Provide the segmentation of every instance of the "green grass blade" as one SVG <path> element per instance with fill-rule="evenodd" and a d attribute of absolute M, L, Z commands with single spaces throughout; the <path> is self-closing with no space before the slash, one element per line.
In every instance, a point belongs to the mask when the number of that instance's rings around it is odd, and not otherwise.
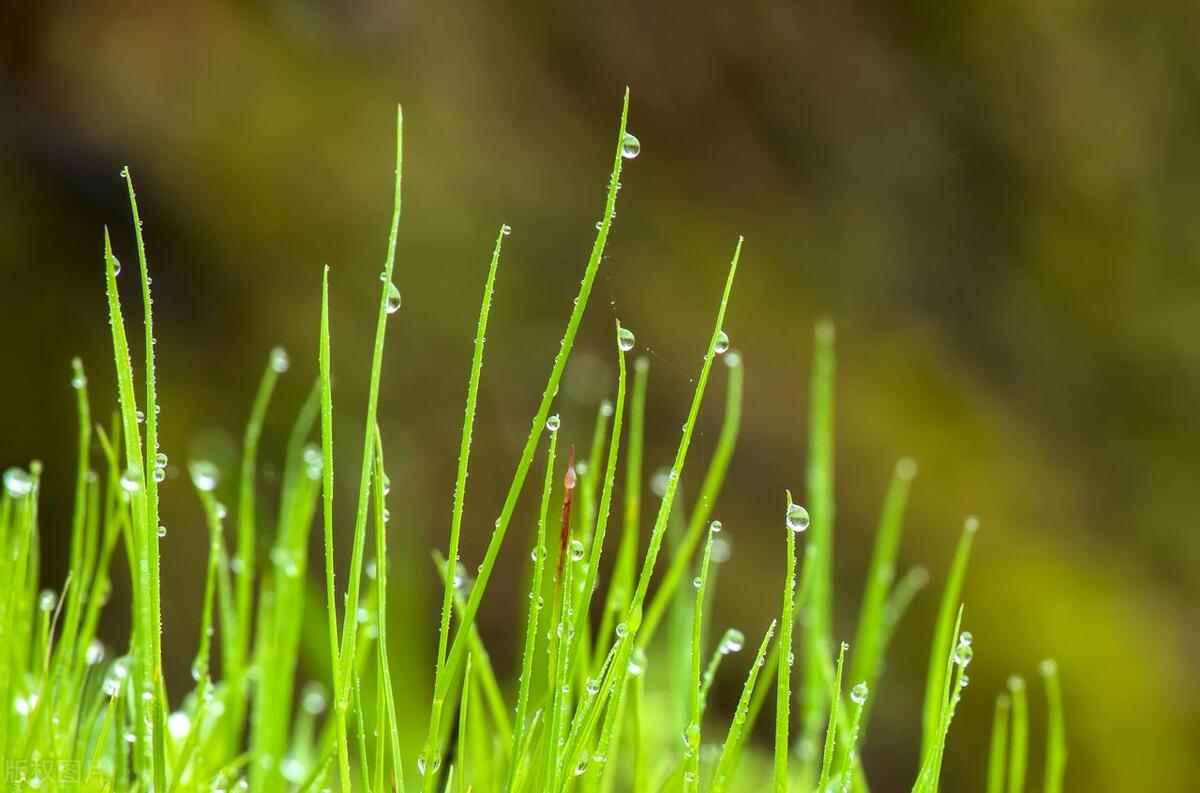
<path fill-rule="evenodd" d="M 371 468 L 375 453 L 376 424 L 386 329 L 388 316 L 398 307 L 394 301 L 393 273 L 401 208 L 401 184 L 403 153 L 403 113 L 398 105 L 396 124 L 396 162 L 394 186 L 394 201 L 378 307 L 366 411 L 363 447 L 353 543 L 346 596 L 347 610 L 357 609 L 359 602 L 370 493 L 372 483 Z M 343 709 L 348 708 L 352 671 L 356 666 L 358 632 L 355 620 L 348 616 L 344 619 L 342 641 L 339 647 L 339 679 L 335 694 L 336 706 Z"/>
<path fill-rule="evenodd" d="M 1046 659 L 1039 665 L 1039 672 L 1044 680 L 1047 698 L 1047 709 L 1046 752 L 1043 793 L 1061 793 L 1067 758 L 1063 701 L 1057 663 L 1050 659 Z"/>
<path fill-rule="evenodd" d="M 693 793 L 699 790 L 699 761 L 702 723 L 701 672 L 703 649 L 702 638 L 703 610 L 709 575 L 712 543 L 716 533 L 711 528 L 708 533 L 700 568 L 695 604 L 692 641 L 692 655 L 690 685 L 690 711 L 691 719 L 685 731 L 685 759 L 684 790 Z"/>
<path fill-rule="evenodd" d="M 397 727 L 397 715 L 389 655 L 387 602 L 388 598 L 388 562 L 385 495 L 386 476 L 381 436 L 377 425 L 376 432 L 374 477 L 377 484 L 373 489 L 376 532 L 376 620 L 378 632 L 377 646 L 379 673 L 383 690 L 383 704 L 387 711 L 383 719 L 390 728 L 387 732 L 393 764 L 390 779 L 392 784 L 402 791 L 404 787 L 403 776 L 403 764 Z M 382 737 L 378 736 L 380 758 L 384 757 L 386 745 Z M 386 776 L 386 762 L 380 762 L 381 773 Z"/>
<path fill-rule="evenodd" d="M 772 620 L 761 643 L 746 679 L 717 764 L 710 793 L 722 793 L 731 781 L 739 761 L 746 738 L 753 725 L 750 715 L 752 698 L 757 689 L 757 680 L 765 665 L 765 657 L 776 627 L 776 621 Z"/>
<path fill-rule="evenodd" d="M 468 708 L 472 677 L 472 655 L 468 653 L 464 671 L 464 676 L 459 707 L 459 722 L 457 738 L 456 760 L 455 765 L 458 772 L 455 776 L 455 789 L 460 793 L 465 793 L 468 789 L 466 770 L 468 719 L 469 712 Z M 453 577 L 447 576 L 448 581 Z"/>
<path fill-rule="evenodd" d="M 1028 747 L 1028 717 L 1025 679 L 1017 675 L 1009 677 L 1008 688 L 1012 699 L 1010 741 L 1007 772 L 1007 793 L 1022 793 L 1025 789 Z"/>
<path fill-rule="evenodd" d="M 884 503 L 883 510 L 868 570 L 849 673 L 849 680 L 864 682 L 871 692 L 877 691 L 888 635 L 885 611 L 895 576 L 895 565 L 910 488 L 917 471 L 915 462 L 906 458 L 896 464 Z M 863 714 L 863 723 L 867 722 L 867 713 Z M 864 711 L 869 711 L 869 706 L 864 703 Z"/>
<path fill-rule="evenodd" d="M 645 599 L 661 545 L 692 437 L 709 376 L 719 335 L 723 332 L 724 319 L 744 240 L 739 237 L 731 262 L 710 341 L 703 358 L 703 363 L 694 392 L 692 402 L 663 496 L 661 501 L 635 593 L 630 605 L 628 622 L 636 629 L 641 623 L 642 605 Z"/>
<path fill-rule="evenodd" d="M 604 639 L 611 636 L 616 619 L 627 610 L 633 590 L 636 559 L 638 554 L 646 397 L 649 366 L 649 359 L 643 356 L 634 360 L 634 367 L 625 471 L 622 536 L 615 561 L 608 594 L 608 603 L 597 635 Z M 594 671 L 602 660 L 604 643 L 597 640 L 592 666 Z"/>
<path fill-rule="evenodd" d="M 969 517 L 965 522 L 941 599 L 931 649 L 927 677 L 923 712 L 921 756 L 926 757 L 937 739 L 943 700 L 943 692 L 949 672 L 948 648 L 953 649 L 953 625 L 958 608 L 972 543 L 979 524 L 975 517 Z"/>
<path fill-rule="evenodd" d="M 796 532 L 785 522 L 786 544 L 786 570 L 778 654 L 781 660 L 777 667 L 777 690 L 774 759 L 774 787 L 777 793 L 786 793 L 789 787 L 788 758 L 790 753 L 789 730 L 791 691 L 791 679 L 793 660 L 792 642 L 796 581 Z M 794 504 L 790 490 L 786 494 L 787 502 L 785 515 L 790 515 Z M 810 562 L 812 554 L 806 553 L 805 566 L 809 571 L 815 568 Z"/>
<path fill-rule="evenodd" d="M 610 515 L 623 421 L 626 396 L 626 375 L 625 352 L 620 346 L 621 327 L 619 321 L 616 326 L 616 344 L 618 367 L 618 386 L 615 406 L 611 408 L 613 419 L 598 515 L 595 524 L 582 592 L 575 605 L 575 633 L 582 639 L 585 635 L 591 603 L 597 584 L 603 547 Z M 574 664 L 580 668 L 585 676 L 589 667 L 585 644 L 581 641 L 576 644 L 579 662 Z M 602 644 L 608 637 L 604 635 L 598 643 Z"/>
<path fill-rule="evenodd" d="M 821 320 L 814 327 L 814 351 L 810 397 L 808 465 L 806 479 L 807 507 L 811 515 L 810 536 L 807 541 L 814 553 L 810 602 L 806 609 L 807 621 L 802 643 L 801 738 L 800 745 L 801 787 L 812 786 L 817 759 L 816 746 L 825 715 L 828 691 L 822 683 L 826 655 L 832 646 L 833 544 L 834 505 L 833 498 L 834 452 L 834 326 L 827 320 Z M 790 629 L 781 625 L 781 631 Z"/>
<path fill-rule="evenodd" d="M 474 345 L 461 438 L 447 557 L 453 565 L 458 562 L 460 537 L 471 443 L 475 418 L 477 398 L 483 358 L 484 343 L 501 249 L 504 238 L 508 232 L 508 227 L 504 226 L 497 236 L 485 284 Z M 435 679 L 440 676 L 446 660 L 454 593 L 453 577 L 447 575 L 444 590 L 437 655 Z"/>
<path fill-rule="evenodd" d="M 157 687 L 154 683 L 154 650 L 151 600 L 158 601 L 157 589 L 152 590 L 151 567 L 157 568 L 157 558 L 152 565 L 148 555 L 151 547 L 150 533 L 157 542 L 157 528 L 150 529 L 146 489 L 147 478 L 142 453 L 137 404 L 134 388 L 130 353 L 116 281 L 118 266 L 106 228 L 105 235 L 109 314 L 117 378 L 119 404 L 128 466 L 121 476 L 123 487 L 129 492 L 133 518 L 130 526 L 131 576 L 134 589 L 133 602 L 133 652 L 139 691 L 151 691 L 151 702 L 146 704 L 140 695 L 134 698 L 135 720 L 135 772 L 148 782 L 155 779 L 153 749 L 150 743 L 152 718 L 147 718 L 146 707 L 152 708 Z M 147 768 L 148 750 L 150 763 Z"/>
<path fill-rule="evenodd" d="M 529 607 L 514 727 L 505 791 L 513 790 L 519 759 L 525 750 L 528 734 L 527 717 L 533 674 L 533 665 L 540 615 L 542 609 L 541 596 L 547 552 L 545 545 L 548 510 L 553 480 L 557 435 L 557 430 L 550 433 L 545 476 L 540 505 L 536 542 L 534 548 L 534 566 L 529 593 Z"/>
<path fill-rule="evenodd" d="M 711 516 L 717 496 L 721 489 L 737 440 L 740 423 L 744 377 L 741 355 L 731 352 L 724 357 L 729 373 L 724 417 L 715 450 L 701 487 L 696 505 L 691 515 L 685 535 L 647 609 L 640 634 L 640 644 L 644 647 L 648 646 L 663 615 L 686 575 L 704 527 Z"/>
<path fill-rule="evenodd" d="M 1007 749 L 1009 715 L 1011 699 L 1007 694 L 999 694 L 996 700 L 988 760 L 987 780 L 986 793 L 1004 793 L 1004 778 Z"/>
<path fill-rule="evenodd" d="M 831 777 L 839 718 L 839 711 L 842 689 L 842 680 L 846 650 L 849 645 L 843 641 L 840 646 L 836 669 L 835 677 L 830 700 L 830 710 L 826 728 L 826 735 L 817 790 L 823 791 L 827 789 Z"/>
<path fill-rule="evenodd" d="M 337 607 L 335 592 L 333 536 L 333 449 L 332 426 L 332 390 L 330 370 L 329 294 L 328 287 L 329 267 L 323 269 L 321 315 L 319 345 L 319 364 L 321 396 L 322 482 L 326 593 L 326 609 L 328 618 L 331 673 L 331 690 L 336 700 L 333 714 L 339 777 L 343 791 L 350 791 L 349 749 L 345 724 L 345 710 L 337 706 L 336 701 L 340 660 L 337 634 L 338 630 Z"/>

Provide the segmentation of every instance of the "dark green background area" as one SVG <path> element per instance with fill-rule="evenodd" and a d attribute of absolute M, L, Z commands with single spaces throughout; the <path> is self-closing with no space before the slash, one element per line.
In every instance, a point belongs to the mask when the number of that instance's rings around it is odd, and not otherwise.
<path fill-rule="evenodd" d="M 901 559 L 928 565 L 934 578 L 900 631 L 863 756 L 878 792 L 906 789 L 914 773 L 920 698 L 936 595 L 964 515 L 982 519 L 965 596 L 977 652 L 948 753 L 946 790 L 980 789 L 992 697 L 1012 671 L 1030 677 L 1035 741 L 1042 740 L 1038 660 L 1057 657 L 1065 680 L 1070 790 L 1184 790 L 1197 779 L 1199 546 L 1195 502 L 1200 473 L 1200 5 L 1179 0 L 1158 3 L 1029 1 L 730 3 L 687 9 L 615 2 L 600 13 L 562 4 L 308 2 L 9 4 L 0 11 L 0 465 L 46 461 L 43 527 L 48 581 L 61 582 L 74 451 L 70 356 L 84 356 L 100 416 L 112 407 L 111 356 L 103 301 L 102 228 L 107 223 L 129 276 L 135 257 L 120 166 L 132 166 L 154 275 L 163 448 L 178 465 L 192 454 L 231 455 L 269 348 L 282 343 L 293 354 L 264 443 L 263 459 L 278 459 L 287 429 L 314 376 L 321 265 L 331 264 L 339 461 L 355 461 L 391 191 L 394 102 L 405 106 L 404 204 L 396 277 L 404 307 L 391 319 L 381 407 L 393 481 L 392 522 L 409 604 L 421 604 L 433 582 L 426 549 L 444 545 L 471 342 L 487 260 L 499 223 L 511 223 L 488 336 L 462 557 L 470 568 L 480 557 L 564 324 L 602 205 L 621 93 L 628 84 L 642 156 L 626 165 L 613 234 L 559 405 L 568 435 L 586 443 L 596 402 L 614 388 L 610 329 L 617 316 L 651 352 L 648 471 L 669 462 L 737 234 L 747 241 L 726 327 L 746 363 L 747 400 L 741 439 L 718 511 L 734 550 L 721 575 L 716 620 L 758 637 L 778 605 L 783 573 L 783 488 L 803 489 L 811 324 L 826 315 L 838 325 L 837 634 L 851 637 L 869 545 L 891 466 L 904 454 L 920 462 Z M 182 684 L 195 649 L 204 529 L 194 497 L 182 480 L 164 487 L 165 661 Z M 481 617 L 483 633 L 507 668 L 523 568 L 527 503 Z M 403 688 L 415 708 L 427 683 L 434 605 L 423 603 L 405 634 L 416 661 Z M 725 382 L 717 373 L 690 462 L 692 487 L 715 442 Z M 105 635 L 121 636 L 126 589 L 117 589 Z M 355 488 L 349 465 L 338 481 L 343 510 Z M 1031 789 L 1040 781 L 1040 742 L 1034 752 Z M 719 692 L 735 697 L 735 669 Z"/>

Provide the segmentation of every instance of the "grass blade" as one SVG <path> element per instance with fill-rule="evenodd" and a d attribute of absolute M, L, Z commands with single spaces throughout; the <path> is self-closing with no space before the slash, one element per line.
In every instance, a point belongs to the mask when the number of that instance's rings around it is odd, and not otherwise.
<path fill-rule="evenodd" d="M 1010 697 L 1004 693 L 997 696 L 994 713 L 988 761 L 986 793 L 1004 793 L 1004 778 L 1008 736 L 1008 729 L 1010 705 Z"/>
<path fill-rule="evenodd" d="M 969 517 L 965 522 L 941 599 L 933 639 L 928 670 L 923 711 L 921 756 L 926 757 L 937 739 L 945 685 L 949 672 L 949 660 L 947 648 L 952 649 L 953 626 L 972 545 L 979 524 L 977 518 Z"/>
<path fill-rule="evenodd" d="M 1046 659 L 1039 665 L 1039 671 L 1045 682 L 1047 701 L 1047 742 L 1043 789 L 1043 793 L 1061 793 L 1067 757 L 1063 703 L 1057 663 L 1051 659 Z"/>
<path fill-rule="evenodd" d="M 777 793 L 786 793 L 789 787 L 788 758 L 790 752 L 789 733 L 791 690 L 791 673 L 793 661 L 792 639 L 796 582 L 796 532 L 790 524 L 794 504 L 790 490 L 786 493 L 787 505 L 785 514 L 789 516 L 785 527 L 786 539 L 786 567 L 780 638 L 778 653 L 782 661 L 777 666 L 777 691 L 774 760 L 774 786 Z M 807 572 L 815 569 L 811 562 L 812 554 L 806 553 L 805 566 Z M 813 553 L 817 553 L 815 546 L 811 546 Z"/>
<path fill-rule="evenodd" d="M 833 524 L 834 520 L 833 483 L 834 450 L 833 446 L 834 352 L 834 327 L 827 319 L 815 325 L 809 420 L 809 447 L 806 483 L 808 508 L 811 515 L 811 535 L 807 541 L 813 550 L 812 590 L 806 610 L 807 621 L 803 639 L 803 685 L 801 699 L 801 734 L 800 751 L 802 788 L 811 787 L 815 770 L 817 741 L 823 723 L 828 691 L 822 681 L 828 648 L 832 647 L 832 630 Z M 781 642 L 783 630 L 791 630 L 785 623 L 781 628 Z"/>
<path fill-rule="evenodd" d="M 508 232 L 508 227 L 504 226 L 497 236 L 486 280 L 474 345 L 461 438 L 447 557 L 452 565 L 458 563 L 460 537 L 471 443 L 476 410 L 476 406 L 483 356 L 484 342 L 502 243 Z M 454 589 L 453 576 L 447 575 L 445 579 L 435 672 L 435 681 L 442 677 L 448 646 L 451 614 L 453 607 Z M 441 700 L 435 697 L 431 720 L 435 725 L 440 719 Z M 459 773 L 459 780 L 462 785 L 463 774 Z"/>
<path fill-rule="evenodd" d="M 1025 681 L 1021 676 L 1013 675 L 1008 679 L 1008 688 L 1012 699 L 1010 742 L 1007 773 L 1007 793 L 1023 793 L 1025 788 L 1028 746 L 1028 713 Z"/>

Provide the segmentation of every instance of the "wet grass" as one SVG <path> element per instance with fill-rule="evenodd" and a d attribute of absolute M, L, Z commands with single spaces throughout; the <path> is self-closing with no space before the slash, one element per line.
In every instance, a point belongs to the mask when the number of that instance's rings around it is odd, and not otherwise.
<path fill-rule="evenodd" d="M 630 329 L 615 325 L 611 355 L 618 376 L 615 399 L 599 404 L 587 454 L 560 448 L 561 419 L 552 411 L 614 220 L 622 169 L 641 149 L 627 129 L 628 95 L 620 119 L 605 205 L 575 301 L 475 580 L 459 559 L 485 334 L 508 226 L 500 227 L 487 271 L 468 382 L 446 556 L 433 555 L 443 586 L 425 734 L 408 734 L 397 711 L 397 687 L 412 685 L 395 671 L 414 667 L 406 641 L 387 632 L 413 606 L 389 593 L 389 477 L 377 418 L 388 318 L 401 307 L 393 279 L 401 210 L 402 117 L 398 116 L 395 200 L 380 285 L 352 533 L 335 525 L 334 476 L 347 470 L 334 453 L 330 268 L 325 268 L 317 338 L 319 376 L 291 426 L 277 503 L 266 505 L 258 492 L 259 440 L 277 382 L 289 370 L 286 352 L 272 350 L 251 407 L 234 488 L 208 460 L 187 461 L 209 547 L 191 692 L 168 692 L 163 682 L 158 488 L 169 464 L 158 448 L 151 284 L 131 176 L 126 177 L 137 242 L 137 280 L 144 306 L 144 382 L 139 390 L 119 292 L 121 268 L 105 232 L 104 263 L 119 409 L 108 426 L 94 424 L 82 362 L 72 364 L 78 411 L 78 462 L 67 577 L 60 596 L 39 588 L 40 549 L 65 536 L 38 523 L 41 465 L 9 468 L 0 507 L 0 647 L 0 747 L 9 789 L 206 790 L 474 790 L 598 791 L 870 790 L 859 752 L 887 649 L 908 604 L 929 577 L 919 568 L 897 577 L 895 564 L 916 463 L 900 460 L 884 501 L 853 643 L 834 642 L 834 332 L 828 321 L 815 326 L 805 507 L 782 493 L 775 533 L 786 560 L 781 611 L 750 643 L 755 657 L 742 659 L 746 637 L 739 629 L 713 630 L 711 611 L 725 541 L 712 517 L 737 440 L 745 367 L 724 329 L 744 242 L 736 240 L 672 464 L 657 486 L 654 517 L 643 537 L 643 456 L 649 364 Z M 937 791 L 947 734 L 964 693 L 973 650 L 961 594 L 977 522 L 968 518 L 942 592 L 927 672 L 916 791 Z M 476 620 L 522 493 L 540 456 L 540 500 L 515 681 L 498 678 Z M 1025 790 L 1029 719 L 1024 682 L 1015 678 L 997 701 L 985 782 L 990 793 Z M 1061 791 L 1067 748 L 1057 667 L 1041 665 L 1048 698 L 1044 791 Z M 124 552 L 131 572 L 131 633 L 124 641 L 100 641 L 97 618 L 111 588 L 109 567 Z M 724 361 L 724 420 L 704 473 L 696 474 L 691 442 L 717 361 Z M 745 683 L 732 714 L 708 707 L 717 669 L 740 661 Z M 749 740 L 772 690 L 775 694 L 773 750 L 762 751 Z M 347 580 L 335 579 L 335 551 L 349 540 Z M 683 503 L 684 474 L 700 483 L 694 503 Z M 312 533 L 319 532 L 324 560 L 308 558 Z M 236 497 L 233 522 L 217 494 L 228 491 Z M 616 553 L 606 582 L 600 575 L 606 553 Z M 196 629 L 171 624 L 173 637 Z"/>

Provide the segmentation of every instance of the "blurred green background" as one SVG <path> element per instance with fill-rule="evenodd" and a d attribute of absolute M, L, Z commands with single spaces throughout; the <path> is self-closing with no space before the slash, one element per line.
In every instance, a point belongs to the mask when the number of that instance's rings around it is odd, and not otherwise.
<path fill-rule="evenodd" d="M 632 87 L 631 125 L 643 153 L 626 167 L 615 230 L 559 405 L 569 435 L 584 442 L 597 401 L 613 389 L 610 331 L 617 315 L 651 351 L 650 471 L 669 462 L 736 235 L 748 238 L 726 327 L 747 365 L 747 404 L 740 443 L 718 511 L 734 549 L 721 578 L 716 619 L 758 635 L 776 609 L 782 578 L 782 488 L 802 488 L 812 321 L 827 315 L 838 325 L 837 633 L 850 638 L 870 540 L 891 466 L 906 453 L 920 462 L 902 560 L 927 564 L 934 578 L 901 629 L 863 756 L 878 792 L 906 789 L 915 772 L 916 731 L 935 597 L 964 515 L 983 521 L 966 587 L 967 625 L 977 636 L 971 686 L 951 734 L 946 790 L 981 789 L 992 698 L 1012 671 L 1031 678 L 1034 714 L 1032 780 L 1039 780 L 1042 702 L 1036 662 L 1054 655 L 1064 675 L 1070 745 L 1069 790 L 1186 790 L 1199 778 L 1200 688 L 1197 683 L 1200 334 L 1200 6 L 1190 2 L 757 2 L 682 9 L 620 1 L 592 11 L 565 4 L 306 2 L 7 4 L 0 11 L 0 414 L 0 465 L 43 459 L 49 471 L 42 504 L 48 581 L 61 582 L 73 455 L 70 356 L 83 354 L 101 416 L 113 403 L 101 260 L 102 225 L 109 224 L 126 267 L 135 260 L 121 165 L 134 170 L 154 277 L 163 447 L 176 464 L 195 453 L 231 456 L 269 347 L 283 343 L 294 358 L 265 438 L 263 459 L 278 458 L 287 428 L 314 375 L 321 264 L 331 263 L 340 456 L 354 460 L 390 201 L 395 101 L 405 108 L 405 196 L 396 279 L 405 304 L 391 322 L 381 406 L 393 480 L 392 513 L 407 602 L 421 604 L 433 585 L 426 550 L 444 546 L 470 346 L 487 258 L 499 223 L 510 223 L 485 362 L 463 561 L 479 559 L 571 303 L 601 208 L 622 89 Z M 166 663 L 182 683 L 194 652 L 204 535 L 194 497 L 182 481 L 164 488 Z M 481 627 L 506 669 L 524 545 L 512 538 Z M 704 465 L 719 426 L 724 376 L 717 375 L 690 465 Z M 127 627 L 119 588 L 105 628 L 113 641 Z M 415 708 L 430 671 L 419 665 L 403 688 Z M 435 612 L 405 633 L 426 654 Z M 720 696 L 737 696 L 732 673 Z"/>

